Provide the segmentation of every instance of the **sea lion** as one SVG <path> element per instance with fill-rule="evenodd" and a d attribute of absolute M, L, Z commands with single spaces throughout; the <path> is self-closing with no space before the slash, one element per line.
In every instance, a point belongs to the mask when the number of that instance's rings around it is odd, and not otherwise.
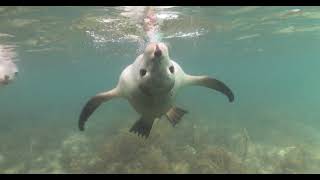
<path fill-rule="evenodd" d="M 83 108 L 79 118 L 78 125 L 80 130 L 83 131 L 86 122 L 91 114 L 104 102 L 106 102 L 114 98 L 121 97 L 127 99 L 134 109 L 141 115 L 140 119 L 136 121 L 131 128 L 130 131 L 147 138 L 149 136 L 154 120 L 165 115 L 174 127 L 179 122 L 182 117 L 187 111 L 173 105 L 177 92 L 183 87 L 195 85 L 202 86 L 216 90 L 226 95 L 231 103 L 234 99 L 233 92 L 223 83 L 216 79 L 205 76 L 194 76 L 186 74 L 176 62 L 170 59 L 167 46 L 163 43 L 149 43 L 146 47 L 143 54 L 139 55 L 134 62 L 125 68 L 121 74 L 117 86 L 112 90 L 100 93 L 90 99 Z"/>
<path fill-rule="evenodd" d="M 18 73 L 18 69 L 16 65 L 16 64 L 11 61 L 0 61 L 0 86 L 2 85 L 6 85 L 8 84 L 14 80 Z"/>
<path fill-rule="evenodd" d="M 0 86 L 9 84 L 11 82 L 14 80 L 18 73 L 18 68 L 14 61 L 16 55 L 11 46 L 6 46 L 0 45 Z"/>

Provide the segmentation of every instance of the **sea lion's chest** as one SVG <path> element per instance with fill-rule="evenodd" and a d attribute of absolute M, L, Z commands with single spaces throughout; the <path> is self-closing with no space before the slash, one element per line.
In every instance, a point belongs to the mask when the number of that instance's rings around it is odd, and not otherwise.
<path fill-rule="evenodd" d="M 131 104 L 134 108 L 135 110 L 141 114 L 153 116 L 160 116 L 167 112 L 172 106 L 172 105 L 174 101 L 174 92 L 169 91 L 171 92 L 165 94 L 149 95 L 144 94 L 141 90 L 137 89 L 131 94 L 131 95 L 128 99 Z"/>

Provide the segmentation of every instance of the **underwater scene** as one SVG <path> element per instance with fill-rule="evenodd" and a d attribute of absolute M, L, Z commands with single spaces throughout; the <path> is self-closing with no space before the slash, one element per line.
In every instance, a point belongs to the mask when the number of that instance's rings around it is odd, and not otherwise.
<path fill-rule="evenodd" d="M 273 174 L 320 173 L 320 80 L 320 50 L 320 7 L 312 6 L 207 6 L 168 6 L 150 7 L 136 6 L 104 7 L 94 6 L 12 7 L 0 7 L 0 174 L 41 173 L 107 173 L 126 174 L 130 173 L 221 174 Z"/>

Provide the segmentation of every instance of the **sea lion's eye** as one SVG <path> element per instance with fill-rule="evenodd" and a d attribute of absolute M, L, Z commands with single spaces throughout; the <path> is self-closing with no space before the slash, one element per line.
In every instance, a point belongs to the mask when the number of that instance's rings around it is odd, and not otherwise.
<path fill-rule="evenodd" d="M 141 69 L 140 71 L 140 75 L 143 76 L 145 76 L 147 71 L 145 69 Z"/>
<path fill-rule="evenodd" d="M 169 69 L 171 73 L 174 73 L 174 66 L 170 66 Z"/>

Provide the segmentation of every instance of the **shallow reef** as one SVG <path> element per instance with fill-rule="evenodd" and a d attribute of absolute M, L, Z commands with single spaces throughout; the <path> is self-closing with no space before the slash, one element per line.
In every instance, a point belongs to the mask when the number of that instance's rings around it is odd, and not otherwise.
<path fill-rule="evenodd" d="M 315 156 L 318 151 L 311 151 L 304 144 L 288 146 L 287 145 L 279 146 L 271 144 L 254 142 L 249 132 L 246 128 L 235 130 L 222 127 L 216 127 L 211 129 L 204 125 L 184 122 L 173 128 L 168 122 L 160 120 L 155 122 L 150 138 L 143 138 L 129 132 L 128 128 L 119 129 L 117 133 L 109 134 L 93 135 L 77 132 L 73 132 L 64 134 L 62 140 L 55 146 L 46 148 L 38 144 L 43 144 L 46 140 L 35 139 L 28 143 L 29 151 L 23 155 L 18 159 L 11 161 L 13 157 L 9 152 L 4 153 L 0 152 L 0 173 L 7 173 L 115 173 L 173 173 L 177 174 L 194 173 L 207 173 L 211 174 L 222 173 L 234 174 L 243 173 L 316 173 L 320 167 L 320 157 Z M 2 147 L 2 151 L 6 149 Z"/>
<path fill-rule="evenodd" d="M 172 143 L 167 136 L 156 132 L 148 139 L 143 139 L 127 132 L 125 129 L 100 148 L 102 149 L 99 156 L 104 158 L 97 163 L 95 169 L 96 171 L 108 173 L 241 173 L 244 169 L 238 159 L 232 155 L 225 148 L 214 147 L 210 145 L 203 149 L 198 149 L 186 143 L 183 145 L 176 145 L 173 140 Z"/>

